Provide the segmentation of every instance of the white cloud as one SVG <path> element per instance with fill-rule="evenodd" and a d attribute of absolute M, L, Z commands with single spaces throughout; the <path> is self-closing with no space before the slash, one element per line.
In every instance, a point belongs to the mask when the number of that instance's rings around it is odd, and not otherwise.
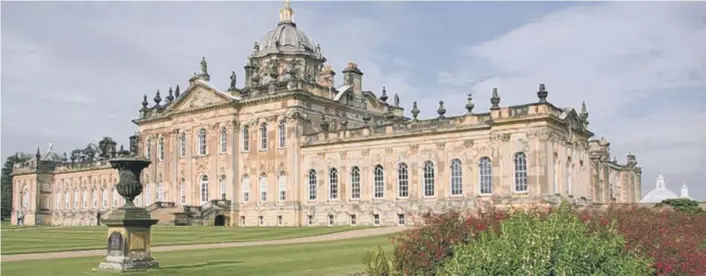
<path fill-rule="evenodd" d="M 439 74 L 439 83 L 456 87 L 465 80 L 484 75 L 490 70 L 495 77 L 477 83 L 473 89 L 477 99 L 486 103 L 492 87 L 499 87 L 502 106 L 536 101 L 536 90 L 539 83 L 546 83 L 550 101 L 560 106 L 578 107 L 583 99 L 587 102 L 591 116 L 591 128 L 600 136 L 605 136 L 613 142 L 613 153 L 621 160 L 627 151 L 633 151 L 644 166 L 645 176 L 644 186 L 651 189 L 651 179 L 658 173 L 671 174 L 672 178 L 686 181 L 687 175 L 706 177 L 706 172 L 697 166 L 704 163 L 706 148 L 706 128 L 703 123 L 706 113 L 703 109 L 680 107 L 668 100 L 679 97 L 680 89 L 695 88 L 706 89 L 706 4 L 662 3 L 610 3 L 569 8 L 546 16 L 493 39 L 461 50 L 463 59 L 456 73 L 443 72 Z M 648 117 L 630 118 L 624 110 L 636 101 L 651 98 L 651 105 L 639 107 Z M 706 197 L 706 189 L 696 188 L 701 198 Z M 660 151 L 660 146 L 670 149 Z"/>

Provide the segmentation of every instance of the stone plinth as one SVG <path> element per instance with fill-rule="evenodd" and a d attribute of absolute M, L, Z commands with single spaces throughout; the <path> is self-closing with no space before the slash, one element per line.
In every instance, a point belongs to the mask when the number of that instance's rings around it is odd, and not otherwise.
<path fill-rule="evenodd" d="M 155 219 L 152 219 L 145 209 L 131 206 L 126 206 L 120 208 L 109 214 L 107 218 L 103 219 L 102 223 L 108 226 L 107 247 L 107 256 L 104 262 L 99 264 L 99 269 L 105 271 L 110 271 L 123 272 L 155 268 L 159 267 L 159 263 L 151 256 L 151 226 L 159 221 Z"/>
<path fill-rule="evenodd" d="M 107 246 L 107 256 L 104 262 L 99 264 L 99 270 L 120 272 L 133 271 L 155 268 L 159 267 L 159 263 L 151 256 L 151 226 L 157 223 L 157 219 L 152 219 L 149 213 L 143 208 L 135 206 L 133 200 L 142 192 L 143 187 L 140 181 L 140 174 L 151 162 L 147 160 L 135 158 L 137 152 L 128 153 L 123 151 L 121 146 L 120 157 L 109 160 L 111 166 L 119 171 L 120 180 L 115 189 L 125 200 L 125 205 L 111 212 L 101 222 L 108 227 Z M 131 149 L 136 142 L 131 136 Z"/>

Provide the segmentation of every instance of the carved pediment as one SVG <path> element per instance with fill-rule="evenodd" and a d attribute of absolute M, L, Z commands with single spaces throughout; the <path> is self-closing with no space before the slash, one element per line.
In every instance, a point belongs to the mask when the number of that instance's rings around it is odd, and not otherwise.
<path fill-rule="evenodd" d="M 224 95 L 206 86 L 197 84 L 189 88 L 169 109 L 171 111 L 182 111 L 196 109 L 230 102 L 231 100 Z"/>
<path fill-rule="evenodd" d="M 567 112 L 564 121 L 567 125 L 567 127 L 573 130 L 578 130 L 585 131 L 585 129 L 584 125 L 576 111 L 572 109 L 571 111 Z"/>

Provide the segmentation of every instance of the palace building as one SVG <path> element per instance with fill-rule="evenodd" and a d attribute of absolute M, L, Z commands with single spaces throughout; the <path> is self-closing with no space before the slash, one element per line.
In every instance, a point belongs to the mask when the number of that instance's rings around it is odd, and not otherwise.
<path fill-rule="evenodd" d="M 397 94 L 389 95 L 384 87 L 378 94 L 363 87 L 363 69 L 351 61 L 341 71 L 343 84 L 334 84 L 335 70 L 327 64 L 322 49 L 295 24 L 289 1 L 285 1 L 276 26 L 255 44 L 245 63 L 243 85 L 238 85 L 233 71 L 229 89 L 220 90 L 211 85 L 206 58 L 201 61 L 201 71 L 189 79 L 189 85 L 182 90 L 178 85 L 150 99 L 145 95 L 135 123 L 138 130 L 131 139 L 130 151 L 153 162 L 142 173 L 143 193 L 135 200 L 163 224 L 197 224 L 245 226 L 370 225 L 407 225 L 421 212 L 440 212 L 451 209 L 473 210 L 487 203 L 503 206 L 529 206 L 556 202 L 562 198 L 580 204 L 636 202 L 641 198 L 641 170 L 634 155 L 628 154 L 626 164 L 620 164 L 610 155 L 610 145 L 605 138 L 592 139 L 586 106 L 580 109 L 557 107 L 548 101 L 549 91 L 540 83 L 536 102 L 515 106 L 502 106 L 501 91 L 493 89 L 490 110 L 477 110 L 470 94 L 465 101 L 466 114 L 451 115 L 446 113 L 444 102 L 440 102 L 433 119 L 420 119 L 417 102 L 410 108 L 411 118 L 406 117 Z M 95 225 L 98 217 L 123 204 L 114 187 L 118 180 L 117 173 L 107 161 L 115 155 L 117 144 L 109 137 L 62 156 L 51 149 L 37 152 L 31 160 L 14 166 L 13 225 L 21 213 L 26 225 Z"/>

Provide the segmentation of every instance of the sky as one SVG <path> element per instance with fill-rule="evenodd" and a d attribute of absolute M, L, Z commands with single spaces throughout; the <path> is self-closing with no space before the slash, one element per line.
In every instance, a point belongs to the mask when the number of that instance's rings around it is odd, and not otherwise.
<path fill-rule="evenodd" d="M 327 2 L 292 2 L 298 27 L 319 44 L 333 69 L 340 72 L 348 61 L 355 61 L 363 72 L 363 88 L 378 93 L 386 86 L 388 94 L 398 93 L 408 114 L 414 100 L 419 102 L 422 117 L 434 117 L 439 100 L 444 100 L 448 115 L 463 113 L 467 93 L 473 93 L 476 113 L 489 110 L 491 89 L 498 87 L 502 107 L 536 101 L 537 85 L 544 82 L 549 92 L 548 100 L 557 106 L 579 108 L 584 100 L 589 110 L 590 130 L 611 142 L 611 154 L 624 164 L 626 153 L 634 153 L 643 169 L 643 194 L 654 188 L 656 175 L 664 174 L 668 188 L 678 194 L 683 183 L 688 183 L 691 196 L 706 202 L 706 3 L 693 2 Z M 57 152 L 71 151 L 109 135 L 127 146 L 127 139 L 137 128 L 129 121 L 137 117 L 144 93 L 151 99 L 157 90 L 164 92 L 179 82 L 184 89 L 203 56 L 207 59 L 212 83 L 226 89 L 232 69 L 242 78 L 244 65 L 254 43 L 277 24 L 279 2 L 1 2 L 1 150 L 3 159 L 16 152 L 34 152 L 38 144 L 44 151 L 51 142 Z"/>

